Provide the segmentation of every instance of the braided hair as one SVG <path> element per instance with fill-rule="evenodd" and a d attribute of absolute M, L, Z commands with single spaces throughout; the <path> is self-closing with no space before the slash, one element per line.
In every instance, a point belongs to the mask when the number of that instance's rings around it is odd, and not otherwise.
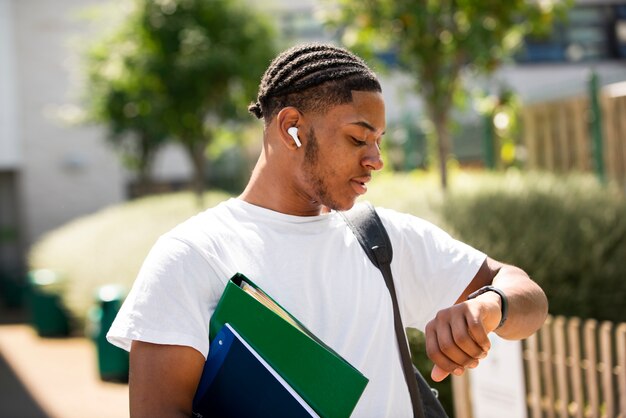
<path fill-rule="evenodd" d="M 345 49 L 326 44 L 307 44 L 289 48 L 274 59 L 263 76 L 259 88 L 257 99 L 247 109 L 258 118 L 265 118 L 267 123 L 281 108 L 293 106 L 304 112 L 309 111 L 323 111 L 331 106 L 352 102 L 352 91 L 372 91 L 381 92 L 381 86 L 376 76 L 363 60 Z"/>

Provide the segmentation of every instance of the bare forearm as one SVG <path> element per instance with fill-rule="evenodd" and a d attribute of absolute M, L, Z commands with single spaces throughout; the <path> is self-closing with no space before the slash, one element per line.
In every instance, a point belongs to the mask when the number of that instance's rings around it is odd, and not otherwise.
<path fill-rule="evenodd" d="M 544 322 L 548 312 L 548 304 L 547 299 L 542 289 L 533 281 L 529 277 L 524 271 L 516 267 L 508 265 L 505 265 L 500 268 L 493 281 L 493 285 L 503 290 L 507 297 L 509 306 L 507 319 L 503 326 L 495 331 L 501 337 L 507 339 L 522 339 L 531 335 L 541 327 Z"/>

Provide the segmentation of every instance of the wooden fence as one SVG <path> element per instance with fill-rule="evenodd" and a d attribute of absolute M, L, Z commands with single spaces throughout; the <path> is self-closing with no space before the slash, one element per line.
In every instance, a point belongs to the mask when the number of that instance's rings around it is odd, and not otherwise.
<path fill-rule="evenodd" d="M 525 106 L 522 113 L 523 131 L 523 141 L 527 150 L 527 163 L 529 168 L 560 172 L 568 172 L 572 171 L 589 172 L 595 169 L 593 154 L 591 132 L 591 118 L 590 99 L 584 95 L 560 100 L 529 105 Z M 626 82 L 608 85 L 600 90 L 600 102 L 602 133 L 602 154 L 606 178 L 616 182 L 622 186 L 626 186 Z"/>
<path fill-rule="evenodd" d="M 578 317 L 569 319 L 550 316 L 540 331 L 523 341 L 523 350 L 527 400 L 528 418 L 626 418 L 626 323 L 614 324 L 608 321 L 599 323 L 594 320 L 581 321 Z M 479 418 L 472 415 L 469 394 L 469 379 L 465 376 L 453 379 L 456 418 Z"/>
<path fill-rule="evenodd" d="M 619 182 L 622 186 L 626 185 L 626 82 L 608 86 L 603 91 L 601 102 L 603 114 L 603 122 L 604 156 L 606 171 L 609 177 Z"/>

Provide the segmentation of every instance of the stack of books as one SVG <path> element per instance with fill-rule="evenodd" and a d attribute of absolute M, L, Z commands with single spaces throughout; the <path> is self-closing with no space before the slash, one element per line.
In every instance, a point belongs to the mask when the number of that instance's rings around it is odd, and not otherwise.
<path fill-rule="evenodd" d="M 210 321 L 210 349 L 193 405 L 194 416 L 198 418 L 215 417 L 306 417 L 341 418 L 349 417 L 367 384 L 368 379 L 312 333 L 261 289 L 243 275 L 237 274 L 229 281 Z"/>

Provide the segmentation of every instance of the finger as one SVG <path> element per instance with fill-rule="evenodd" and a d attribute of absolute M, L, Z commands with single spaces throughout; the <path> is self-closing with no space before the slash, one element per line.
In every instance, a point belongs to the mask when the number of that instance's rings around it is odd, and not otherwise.
<path fill-rule="evenodd" d="M 465 320 L 454 322 L 451 326 L 452 337 L 456 345 L 467 357 L 464 362 L 460 363 L 466 367 L 470 361 L 481 358 L 486 352 L 481 345 L 475 340 L 477 339 L 481 340 L 482 327 L 472 328 Z M 461 359 L 452 358 L 458 361 L 461 361 Z M 478 334 L 478 337 L 477 337 L 473 334 Z M 489 341 L 487 337 L 487 342 Z"/>
<path fill-rule="evenodd" d="M 445 371 L 438 366 L 434 365 L 431 372 L 431 379 L 436 382 L 440 382 L 444 380 L 449 374 L 449 373 Z"/>
<path fill-rule="evenodd" d="M 455 316 L 447 327 L 442 327 L 437 334 L 440 348 L 447 357 L 457 364 L 463 367 L 467 367 L 474 362 L 484 356 L 485 352 L 481 346 L 477 344 L 470 331 L 467 321 L 467 317 L 474 318 L 470 314 Z M 481 327 L 478 331 L 482 331 Z"/>
<path fill-rule="evenodd" d="M 467 327 L 474 340 L 481 347 L 484 352 L 488 352 L 491 347 L 491 342 L 489 339 L 489 332 L 486 328 L 480 316 L 476 315 L 467 315 Z"/>
<path fill-rule="evenodd" d="M 473 317 L 469 317 L 467 320 L 467 331 L 474 342 L 475 342 L 482 352 L 483 357 L 489 351 L 491 346 L 491 342 L 489 339 L 488 334 L 482 322 L 479 318 Z"/>
<path fill-rule="evenodd" d="M 426 351 L 429 358 L 438 366 L 446 372 L 451 373 L 458 369 L 462 371 L 464 363 L 468 363 L 472 359 L 456 346 L 449 326 L 443 326 L 435 329 L 433 325 L 431 331 L 427 334 L 426 341 Z"/>
<path fill-rule="evenodd" d="M 438 366 L 434 365 L 431 371 L 431 379 L 436 382 L 440 382 L 450 375 L 450 374 Z M 477 367 L 479 363 L 478 361 L 474 361 L 466 367 L 472 369 Z M 459 369 L 455 369 L 455 375 L 462 375 L 465 370 Z"/>

